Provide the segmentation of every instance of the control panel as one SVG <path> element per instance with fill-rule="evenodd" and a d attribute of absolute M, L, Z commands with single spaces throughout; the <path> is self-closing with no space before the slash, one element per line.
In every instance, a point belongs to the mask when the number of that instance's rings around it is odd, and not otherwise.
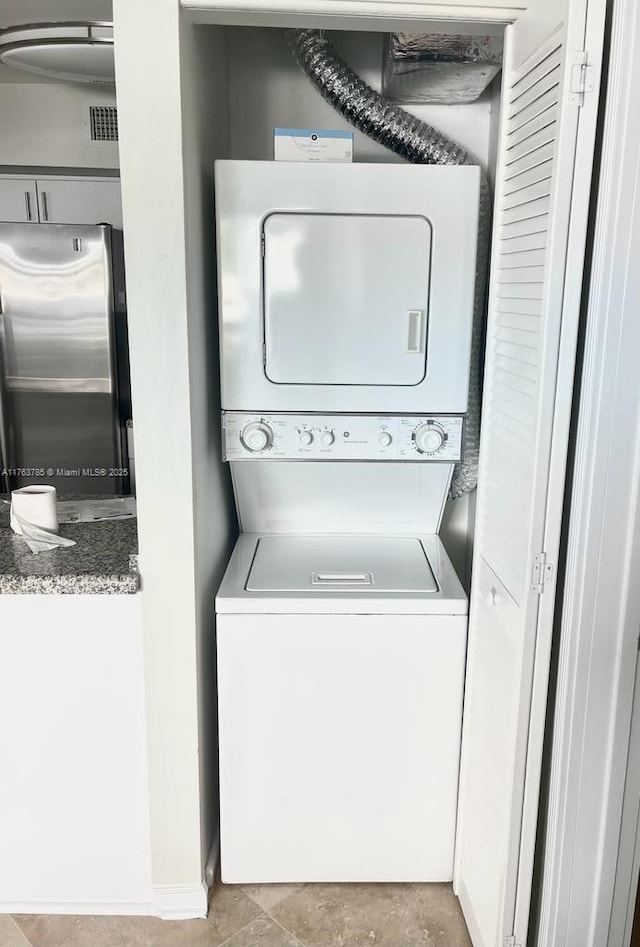
<path fill-rule="evenodd" d="M 400 416 L 385 415 L 255 414 L 243 412 L 223 412 L 223 455 L 225 460 L 375 460 L 457 462 L 462 459 L 463 417 L 450 415 Z"/>

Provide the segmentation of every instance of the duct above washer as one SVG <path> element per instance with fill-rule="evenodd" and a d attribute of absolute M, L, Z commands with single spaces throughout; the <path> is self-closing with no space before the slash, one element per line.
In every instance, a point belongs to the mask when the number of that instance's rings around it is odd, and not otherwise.
<path fill-rule="evenodd" d="M 399 102 L 416 103 L 460 104 L 475 101 L 487 87 L 502 67 L 502 38 L 497 36 L 477 35 L 448 35 L 436 33 L 413 33 L 400 32 L 389 34 L 385 47 L 382 94 L 388 99 Z"/>

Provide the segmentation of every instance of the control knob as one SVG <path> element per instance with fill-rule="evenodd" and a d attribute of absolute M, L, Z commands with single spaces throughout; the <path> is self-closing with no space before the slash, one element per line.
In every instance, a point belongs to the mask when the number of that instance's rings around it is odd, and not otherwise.
<path fill-rule="evenodd" d="M 333 444 L 335 440 L 335 436 L 332 430 L 325 430 L 321 436 L 321 440 L 324 445 L 329 446 Z"/>
<path fill-rule="evenodd" d="M 388 447 L 392 442 L 392 437 L 390 433 L 386 431 L 382 431 L 378 436 L 378 440 L 379 444 L 383 447 Z"/>
<path fill-rule="evenodd" d="M 303 445 L 308 446 L 313 442 L 313 436 L 312 432 L 306 429 L 301 430 L 298 438 Z"/>
<path fill-rule="evenodd" d="M 425 454 L 432 455 L 438 451 L 445 444 L 446 435 L 444 431 L 440 426 L 433 423 L 425 423 L 416 428 L 413 434 L 414 444 L 419 452 Z"/>
<path fill-rule="evenodd" d="M 248 450 L 254 453 L 259 453 L 269 448 L 273 443 L 273 431 L 269 425 L 262 421 L 255 421 L 247 424 L 243 429 L 240 435 L 240 439 L 244 447 Z"/>

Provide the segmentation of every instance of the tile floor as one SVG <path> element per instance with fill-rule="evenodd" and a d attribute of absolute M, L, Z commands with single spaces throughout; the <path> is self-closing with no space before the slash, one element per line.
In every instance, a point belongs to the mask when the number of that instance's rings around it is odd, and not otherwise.
<path fill-rule="evenodd" d="M 166 922 L 154 918 L 9 915 L 0 915 L 0 947 L 392 947 L 470 947 L 471 943 L 459 906 L 450 885 L 440 884 L 360 884 L 255 885 L 229 886 L 217 883 L 213 890 L 209 917 L 205 920 Z"/>

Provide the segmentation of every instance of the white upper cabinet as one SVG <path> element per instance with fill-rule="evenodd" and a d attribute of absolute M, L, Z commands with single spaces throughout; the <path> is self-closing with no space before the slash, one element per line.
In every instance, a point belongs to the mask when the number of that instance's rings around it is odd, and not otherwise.
<path fill-rule="evenodd" d="M 12 178 L 10 179 L 0 179 L 0 220 L 7 222 L 38 222 L 37 194 L 35 181 L 30 178 Z"/>
<path fill-rule="evenodd" d="M 37 179 L 37 188 L 41 223 L 93 224 L 106 223 L 122 230 L 122 213 L 119 180 L 68 179 L 51 177 Z"/>
<path fill-rule="evenodd" d="M 87 224 L 107 223 L 118 229 L 122 230 L 122 210 L 119 178 L 107 179 L 55 177 L 39 178 L 26 177 L 21 178 L 11 176 L 0 179 L 0 221 L 12 222 Z"/>

